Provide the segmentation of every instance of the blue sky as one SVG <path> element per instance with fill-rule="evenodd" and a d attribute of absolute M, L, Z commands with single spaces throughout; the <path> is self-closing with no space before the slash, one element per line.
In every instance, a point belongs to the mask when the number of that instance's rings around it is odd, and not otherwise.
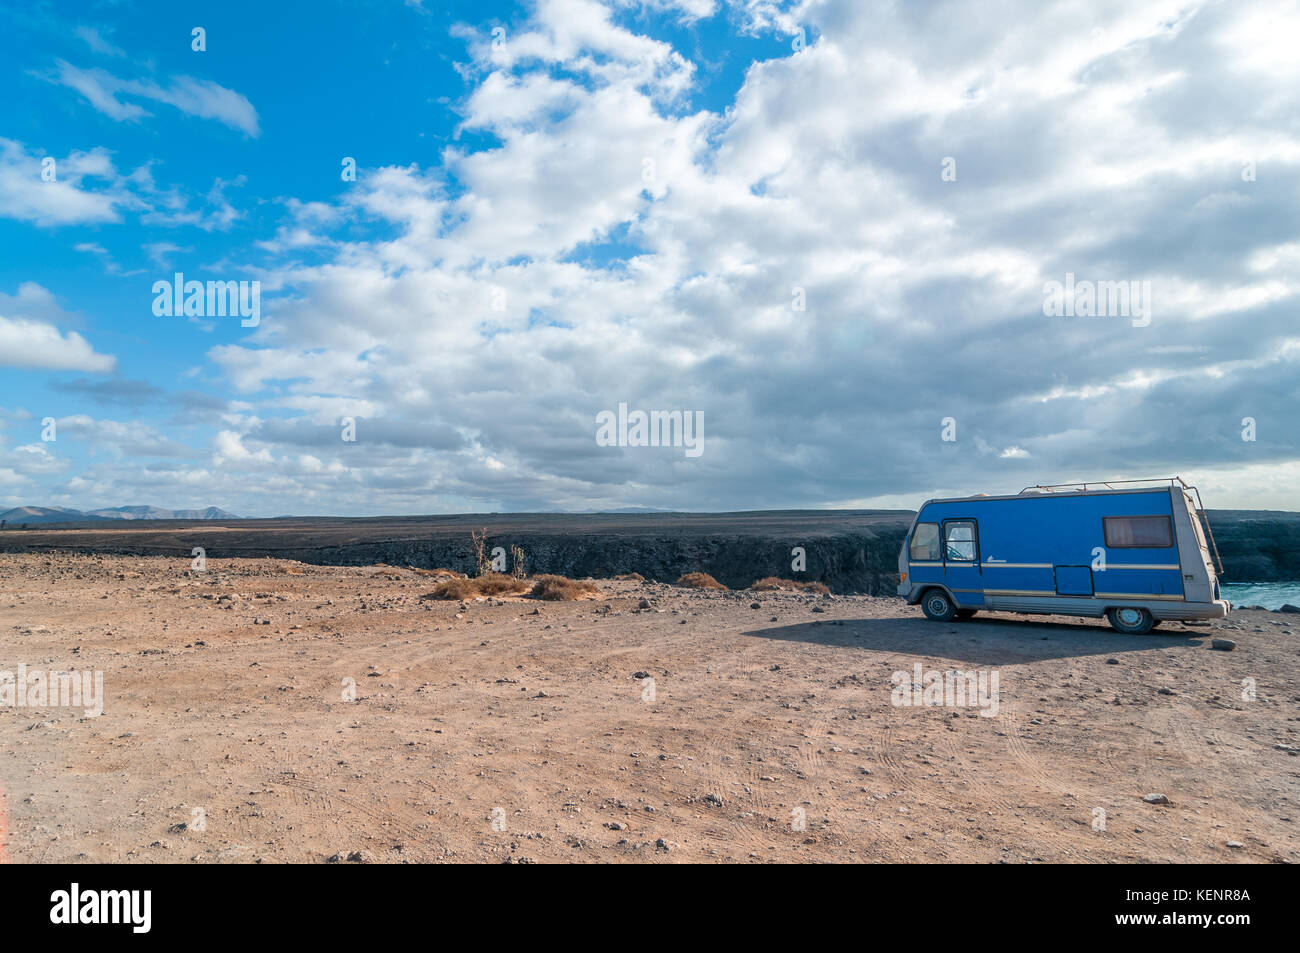
<path fill-rule="evenodd" d="M 933 493 L 1017 490 L 1028 483 L 1178 474 L 1199 481 L 1214 505 L 1296 508 L 1300 257 L 1300 75 L 1284 38 L 1300 24 L 1295 3 L 993 4 L 975 24 L 950 5 L 758 0 L 540 0 L 524 3 L 322 3 L 287 11 L 268 4 L 15 4 L 0 11 L 0 248 L 0 505 L 223 507 L 244 515 L 393 513 L 640 506 L 686 509 L 915 504 Z M 261 320 L 154 315 L 152 285 L 180 271 L 193 280 L 260 281 Z M 594 419 L 616 406 L 704 413 L 706 449 L 599 446 Z M 1067 277 L 1151 289 L 1150 318 L 1046 316 L 1044 284 Z M 343 157 L 356 159 L 356 181 L 340 179 Z M 206 50 L 192 50 L 192 28 L 203 27 Z"/>

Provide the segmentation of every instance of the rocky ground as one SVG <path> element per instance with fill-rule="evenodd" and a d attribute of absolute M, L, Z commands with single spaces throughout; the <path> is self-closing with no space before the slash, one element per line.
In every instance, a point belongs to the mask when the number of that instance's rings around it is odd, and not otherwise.
<path fill-rule="evenodd" d="M 931 623 L 896 599 L 691 591 L 658 584 L 600 580 L 601 599 L 569 603 L 493 599 L 463 604 L 422 600 L 431 578 L 404 569 L 314 566 L 272 559 L 208 560 L 204 573 L 177 558 L 31 554 L 0 556 L 0 669 L 102 670 L 106 703 L 98 718 L 68 707 L 0 707 L 0 855 L 17 862 L 826 861 L 976 862 L 1297 861 L 1296 813 L 1300 808 L 1298 616 L 1243 611 L 1212 627 L 1169 626 L 1144 637 L 1124 637 L 1093 621 L 992 615 L 950 624 Z M 998 714 L 983 718 L 975 708 L 894 706 L 892 675 L 922 671 L 981 670 L 999 676 Z M 1235 651 L 1213 651 L 1211 637 L 1232 637 Z"/>

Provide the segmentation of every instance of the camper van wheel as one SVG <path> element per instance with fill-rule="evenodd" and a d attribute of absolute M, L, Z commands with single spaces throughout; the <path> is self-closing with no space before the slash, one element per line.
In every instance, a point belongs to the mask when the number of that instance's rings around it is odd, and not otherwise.
<path fill-rule="evenodd" d="M 921 601 L 921 606 L 926 617 L 931 620 L 944 622 L 951 621 L 957 614 L 956 608 L 951 600 L 943 590 L 937 589 L 932 589 L 925 594 Z"/>
<path fill-rule="evenodd" d="M 968 619 L 972 617 L 976 614 L 977 610 L 966 608 L 960 608 L 956 610 L 955 614 L 958 619 Z"/>
<path fill-rule="evenodd" d="M 1112 627 L 1122 633 L 1140 635 L 1148 633 L 1155 627 L 1156 623 L 1148 609 L 1134 607 L 1110 608 L 1107 613 L 1107 617 Z"/>

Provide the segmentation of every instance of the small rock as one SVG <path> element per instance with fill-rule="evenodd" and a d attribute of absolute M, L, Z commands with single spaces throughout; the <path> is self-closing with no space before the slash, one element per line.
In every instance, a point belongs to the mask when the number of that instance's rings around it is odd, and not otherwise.
<path fill-rule="evenodd" d="M 1166 805 L 1171 803 L 1169 799 L 1166 795 L 1159 793 L 1149 793 L 1143 797 L 1144 802 L 1151 804 Z"/>
<path fill-rule="evenodd" d="M 1244 849 L 1244 844 L 1238 841 L 1231 840 L 1227 842 L 1226 846 L 1231 849 Z"/>
<path fill-rule="evenodd" d="M 1233 640 L 1229 639 L 1216 638 L 1212 640 L 1211 647 L 1213 650 L 1228 651 L 1234 651 L 1238 644 Z"/>

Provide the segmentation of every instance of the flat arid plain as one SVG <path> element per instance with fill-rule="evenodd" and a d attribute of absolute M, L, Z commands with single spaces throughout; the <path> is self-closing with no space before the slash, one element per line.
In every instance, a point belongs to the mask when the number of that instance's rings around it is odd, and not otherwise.
<path fill-rule="evenodd" d="M 1166 625 L 1145 637 L 1121 636 L 1097 622 L 996 614 L 940 625 L 894 598 L 694 590 L 638 581 L 594 579 L 600 596 L 568 603 L 499 597 L 465 602 L 428 600 L 431 576 L 401 567 L 316 566 L 283 559 L 209 559 L 203 573 L 175 557 L 29 553 L 0 555 L 0 670 L 102 671 L 104 711 L 95 718 L 74 707 L 0 707 L 0 846 L 13 862 L 771 862 L 1294 862 L 1300 859 L 1297 616 L 1245 610 L 1211 626 Z M 999 678 L 998 710 L 894 705 L 895 673 L 993 671 Z M 1212 650 L 1212 636 L 1236 640 L 1235 651 Z"/>

